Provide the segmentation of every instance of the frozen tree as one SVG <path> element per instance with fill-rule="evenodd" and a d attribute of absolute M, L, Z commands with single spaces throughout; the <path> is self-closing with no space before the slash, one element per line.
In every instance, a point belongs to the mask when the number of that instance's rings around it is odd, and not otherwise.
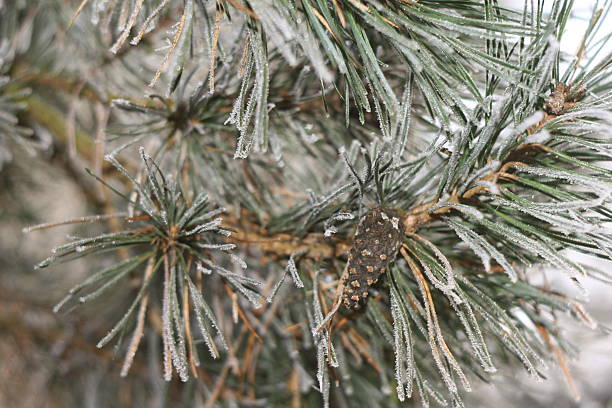
<path fill-rule="evenodd" d="M 58 225 L 81 224 L 78 236 L 70 236 L 34 267 L 54 269 L 44 276 L 60 276 L 77 258 L 88 267 L 85 278 L 56 300 L 54 311 L 67 320 L 95 306 L 95 318 L 87 323 L 101 333 L 97 342 L 81 341 L 113 353 L 118 364 L 98 376 L 106 380 L 82 382 L 83 391 L 75 406 L 158 406 L 319 407 L 465 406 L 469 391 L 498 374 L 524 370 L 535 378 L 544 378 L 546 366 L 560 370 L 574 390 L 568 356 L 576 352 L 560 331 L 558 315 L 566 314 L 587 330 L 608 332 L 586 313 L 584 280 L 612 283 L 610 273 L 582 264 L 577 254 L 612 260 L 612 170 L 612 71 L 605 23 L 612 1 L 597 1 L 578 49 L 571 56 L 561 51 L 574 6 L 571 0 L 527 0 L 516 10 L 497 1 L 425 0 L 0 0 L 0 166 L 3 180 L 25 177 L 22 160 L 64 167 L 81 190 L 92 215 L 24 227 L 25 240 Z M 563 275 L 577 290 L 551 288 L 545 275 Z M 88 376 L 97 370 L 80 367 Z"/>

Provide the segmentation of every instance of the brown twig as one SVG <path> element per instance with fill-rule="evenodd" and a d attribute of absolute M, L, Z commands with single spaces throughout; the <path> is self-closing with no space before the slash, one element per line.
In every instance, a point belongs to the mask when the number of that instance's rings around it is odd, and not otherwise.
<path fill-rule="evenodd" d="M 578 390 L 570 370 L 565 354 L 561 348 L 554 343 L 547 329 L 542 324 L 536 324 L 538 331 L 548 346 L 549 350 L 560 367 L 571 395 L 576 402 L 580 401 L 581 397 L 580 393 Z"/>
<path fill-rule="evenodd" d="M 235 305 L 238 314 L 240 318 L 249 330 L 252 336 L 254 336 L 259 342 L 263 342 L 263 339 L 261 338 L 247 318 L 239 304 L 236 301 Z M 224 281 L 223 283 L 226 291 L 230 298 L 234 299 L 236 297 L 230 286 Z"/>

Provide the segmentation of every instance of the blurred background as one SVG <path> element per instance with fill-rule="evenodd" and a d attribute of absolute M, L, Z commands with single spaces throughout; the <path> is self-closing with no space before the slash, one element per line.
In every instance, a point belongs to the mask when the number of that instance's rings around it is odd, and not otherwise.
<path fill-rule="evenodd" d="M 49 129 L 35 129 L 36 155 L 29 154 L 27 149 L 11 149 L 11 161 L 0 158 L 0 311 L 0 407 L 105 407 L 174 406 L 171 401 L 165 401 L 162 391 L 167 387 L 156 368 L 158 364 L 145 365 L 138 361 L 127 379 L 119 378 L 120 361 L 110 348 L 98 349 L 94 346 L 107 327 L 99 323 L 95 303 L 72 313 L 53 314 L 52 308 L 65 294 L 68 289 L 89 273 L 88 262 L 77 262 L 36 272 L 34 265 L 49 255 L 50 249 L 64 242 L 67 236 L 91 235 L 93 226 L 65 226 L 23 235 L 22 229 L 29 225 L 92 214 L 98 212 L 98 187 L 83 175 L 84 164 L 70 154 L 72 143 L 78 143 L 78 133 L 68 120 L 55 132 L 67 134 L 65 139 L 51 145 Z M 555 407 L 612 408 L 612 339 L 588 328 L 565 324 L 564 329 L 576 352 L 569 363 L 573 385 L 554 362 L 550 361 L 547 381 L 537 382 L 521 373 L 498 373 L 496 387 L 481 384 L 474 390 L 471 405 L 477 407 Z M 86 71 L 99 76 L 109 75 L 111 83 L 122 72 L 110 62 L 107 70 L 90 71 L 95 61 L 103 61 L 106 56 L 89 55 L 80 48 L 71 61 L 59 60 L 46 49 L 52 39 L 68 50 L 84 46 L 75 39 L 81 28 L 77 25 L 73 36 L 64 34 L 61 24 L 44 26 L 45 21 L 67 21 L 71 17 L 65 14 L 56 20 L 45 18 L 59 10 L 51 6 L 38 8 L 36 17 L 22 0 L 23 10 L 18 19 L 0 28 L 0 68 L 8 72 L 7 64 L 27 64 L 31 58 L 49 59 L 50 72 Z M 589 291 L 588 312 L 603 325 L 612 328 L 612 288 L 586 280 L 585 285 Z M 577 49 L 596 1 L 576 1 L 573 18 L 561 45 L 565 52 L 572 53 Z M 103 134 L 99 124 L 106 113 L 102 107 L 99 112 L 78 112 L 79 97 L 88 97 L 80 90 L 75 97 L 50 93 L 49 100 L 78 113 L 79 126 L 94 134 Z M 555 280 L 556 271 L 532 271 L 546 274 L 551 284 L 570 292 L 566 279 Z M 503 1 L 504 6 L 521 8 L 523 1 Z M 41 109 L 33 114 L 48 114 L 53 129 L 53 110 L 46 112 Z M 604 27 L 612 27 L 612 16 L 608 16 Z M 20 0 L 0 0 L 0 11 L 8 2 Z M 75 84 L 54 84 L 60 87 Z M 612 266 L 599 264 L 600 269 Z M 565 316 L 557 316 L 562 323 Z"/>

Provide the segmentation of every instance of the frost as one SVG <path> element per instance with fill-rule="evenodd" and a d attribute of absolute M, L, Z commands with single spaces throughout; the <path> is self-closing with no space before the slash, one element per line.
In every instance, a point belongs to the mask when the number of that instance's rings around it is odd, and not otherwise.
<path fill-rule="evenodd" d="M 176 271 L 172 275 L 172 296 L 171 300 L 172 312 L 172 318 L 177 336 L 177 355 L 175 361 L 175 365 L 180 378 L 183 382 L 187 381 L 189 377 L 188 372 L 188 367 L 186 351 L 186 347 L 184 333 L 184 325 L 181 318 L 181 314 L 177 296 L 176 279 L 175 275 Z"/>
<path fill-rule="evenodd" d="M 448 148 L 452 153 L 446 167 L 445 175 L 447 182 L 444 191 L 446 194 L 449 187 L 450 189 L 452 176 L 454 174 L 459 163 L 459 159 L 461 155 L 462 144 L 464 140 L 466 140 L 469 130 L 467 126 L 463 131 L 459 130 L 453 133 L 450 139 Z"/>
<path fill-rule="evenodd" d="M 551 136 L 549 132 L 545 129 L 543 128 L 529 136 L 524 140 L 524 143 L 529 144 L 543 144 L 549 141 L 549 140 Z"/>
<path fill-rule="evenodd" d="M 258 31 L 248 30 L 249 36 L 250 51 L 248 54 L 247 63 L 241 86 L 240 92 L 234 103 L 232 111 L 225 123 L 234 124 L 240 133 L 238 139 L 234 158 L 246 158 L 252 149 L 254 144 L 258 152 L 267 150 L 268 114 L 268 87 L 269 78 L 267 56 L 262 38 L 263 34 Z M 244 99 L 250 87 L 251 92 L 245 108 Z M 250 86 L 250 79 L 254 72 L 255 77 L 254 84 Z M 254 115 L 254 121 L 250 130 L 251 119 Z"/>
<path fill-rule="evenodd" d="M 189 291 L 195 307 L 196 315 L 202 334 L 213 358 L 217 358 L 219 355 L 217 350 L 205 324 L 201 311 L 203 311 L 213 327 L 218 333 L 221 344 L 225 350 L 230 350 L 221 330 L 210 308 L 203 298 L 200 292 L 193 283 L 189 277 L 187 277 L 187 282 L 189 286 Z"/>
<path fill-rule="evenodd" d="M 150 282 L 150 278 L 145 281 L 138 294 L 134 300 L 130 307 L 121 319 L 96 345 L 97 348 L 101 348 L 113 339 L 118 333 L 127 323 L 132 315 L 136 307 L 140 302 L 146 291 Z"/>
<path fill-rule="evenodd" d="M 226 212 L 226 208 L 222 207 L 212 210 L 193 219 L 189 222 L 190 225 L 194 224 L 198 224 L 215 216 L 222 213 Z M 217 218 L 216 220 L 213 222 L 217 222 Z"/>
<path fill-rule="evenodd" d="M 125 107 L 130 107 L 133 105 L 131 101 L 124 99 L 121 98 L 111 99 L 111 104 L 112 106 Z"/>
<path fill-rule="evenodd" d="M 243 284 L 250 284 L 256 286 L 260 286 L 261 282 L 239 275 L 233 273 L 223 272 L 223 268 L 221 268 L 215 265 L 215 269 L 231 284 L 233 285 L 235 289 L 239 291 L 247 300 L 253 304 L 256 309 L 262 306 L 264 299 L 258 293 L 247 287 Z"/>
<path fill-rule="evenodd" d="M 478 210 L 473 207 L 464 204 L 460 204 L 448 202 L 441 202 L 430 209 L 431 212 L 435 211 L 435 210 L 446 207 L 450 207 L 456 209 L 469 216 L 477 220 L 480 220 L 484 218 L 484 215 Z"/>
<path fill-rule="evenodd" d="M 486 188 L 491 194 L 498 195 L 500 194 L 500 190 L 497 184 L 493 182 L 486 180 L 481 180 L 476 183 L 476 186 L 482 186 Z"/>
<path fill-rule="evenodd" d="M 272 155 L 275 161 L 278 168 L 282 168 L 286 165 L 285 164 L 283 157 L 283 145 L 282 141 L 278 138 L 272 138 L 270 141 L 271 151 L 272 149 Z"/>
<path fill-rule="evenodd" d="M 165 210 L 161 210 L 160 213 L 160 217 L 161 217 L 164 224 L 165 225 L 168 227 L 169 225 L 167 217 L 167 212 Z"/>
<path fill-rule="evenodd" d="M 499 197 L 495 201 L 499 204 L 509 207 L 532 216 L 546 222 L 559 228 L 561 232 L 567 235 L 577 232 L 600 232 L 602 233 L 608 231 L 605 227 L 595 225 L 591 222 L 568 218 L 559 214 L 559 212 L 571 208 L 580 208 L 582 203 L 582 205 L 596 203 L 598 200 L 594 202 L 582 201 L 578 202 L 560 203 L 557 207 L 556 203 L 546 203 L 541 207 L 537 203 L 521 205 Z"/>
<path fill-rule="evenodd" d="M 454 291 L 455 287 L 454 272 L 450 264 L 444 255 L 439 251 L 440 250 L 428 241 L 420 237 L 415 235 L 420 241 L 424 243 L 433 251 L 435 255 L 442 263 L 446 277 L 446 284 L 433 274 L 427 262 L 419 258 L 421 265 L 426 276 L 433 285 L 447 296 L 451 298 L 457 303 L 461 303 L 462 301 Z"/>
<path fill-rule="evenodd" d="M 55 305 L 52 310 L 53 310 L 54 313 L 58 313 L 68 301 L 72 299 L 72 293 L 67 294 L 62 300 Z"/>
<path fill-rule="evenodd" d="M 231 243 L 225 244 L 212 244 L 196 243 L 197 246 L 204 249 L 215 249 L 221 251 L 229 251 L 236 248 L 236 245 Z"/>
<path fill-rule="evenodd" d="M 207 231 L 215 230 L 221 225 L 223 218 L 219 217 L 214 220 L 210 222 L 200 225 L 197 226 L 190 230 L 185 233 L 186 236 L 192 235 L 197 233 L 201 233 Z"/>
<path fill-rule="evenodd" d="M 130 267 L 126 268 L 115 276 L 107 281 L 107 282 L 95 291 L 85 296 L 80 297 L 79 300 L 80 303 L 84 303 L 92 300 L 98 297 L 108 289 L 114 285 L 136 267 L 140 263 L 135 263 Z M 83 283 L 91 283 L 87 281 Z"/>
<path fill-rule="evenodd" d="M 319 391 L 323 394 L 324 406 L 329 408 L 329 402 L 330 382 L 327 365 L 334 367 L 338 367 L 338 363 L 332 341 L 328 330 L 323 330 L 322 334 L 317 334 L 315 327 L 320 326 L 323 321 L 323 317 L 321 305 L 319 299 L 318 278 L 319 280 L 319 270 L 317 270 L 313 280 L 313 305 L 314 317 L 311 321 L 312 336 L 317 348 L 317 378 L 319 386 Z"/>
<path fill-rule="evenodd" d="M 435 316 L 435 312 L 431 309 L 431 304 L 428 300 L 427 290 L 419 278 L 418 283 L 421 294 L 424 300 L 427 325 L 427 339 L 432 352 L 432 356 L 444 383 L 451 393 L 457 393 L 457 386 L 451 375 L 443 361 L 440 351 L 443 351 L 447 358 L 448 363 L 456 370 L 457 374 L 462 373 L 461 368 L 456 366 L 456 361 L 453 365 L 453 360 L 452 355 L 450 355 L 441 333 Z"/>
<path fill-rule="evenodd" d="M 298 253 L 295 253 L 291 255 L 286 268 L 290 273 L 295 284 L 297 288 L 303 288 L 304 286 L 303 282 L 302 282 L 297 270 L 294 258 Z"/>
<path fill-rule="evenodd" d="M 393 144 L 396 148 L 394 153 L 394 157 L 396 160 L 403 156 L 406 146 L 406 142 L 408 138 L 410 129 L 411 119 L 412 118 L 411 113 L 413 93 L 412 88 L 412 75 L 411 75 L 405 86 L 399 108 L 399 114 L 398 114 L 394 124 L 395 128 Z"/>
<path fill-rule="evenodd" d="M 471 174 L 471 176 L 464 182 L 464 186 L 461 190 L 461 193 L 464 193 L 467 189 L 471 187 L 472 183 L 476 180 L 484 176 L 497 171 L 501 167 L 501 162 L 497 160 L 491 160 L 489 163 Z"/>
<path fill-rule="evenodd" d="M 176 272 L 175 267 L 171 267 L 170 271 L 166 271 L 164 281 L 162 303 L 162 334 L 164 354 L 164 379 L 169 382 L 172 377 L 172 367 L 173 365 L 176 369 L 182 382 L 188 379 L 185 361 L 185 355 L 180 343 L 177 345 L 174 335 L 174 325 L 175 321 L 174 310 L 174 298 L 176 294 L 173 289 L 174 289 L 175 276 Z"/>
<path fill-rule="evenodd" d="M 108 154 L 105 156 L 105 160 L 112 164 L 115 168 L 131 182 L 135 190 L 140 196 L 140 202 L 142 210 L 146 212 L 150 216 L 154 219 L 157 212 L 156 207 L 147 193 L 143 188 L 141 184 L 119 163 L 113 154 Z M 144 158 L 144 150 L 140 148 L 141 154 Z"/>
<path fill-rule="evenodd" d="M 247 269 L 248 266 L 246 262 L 241 258 L 234 254 L 230 254 L 230 256 L 233 262 L 238 265 L 241 269 Z"/>
<path fill-rule="evenodd" d="M 232 233 L 232 231 L 227 230 L 223 229 L 219 229 L 215 231 L 215 232 L 226 237 L 230 237 Z"/>
<path fill-rule="evenodd" d="M 313 126 L 310 124 L 308 124 L 303 127 L 298 127 L 298 132 L 303 140 L 308 144 L 312 144 L 322 139 L 323 138 L 319 135 L 313 132 Z"/>
<path fill-rule="evenodd" d="M 129 37 L 130 31 L 134 25 L 142 7 L 144 3 L 144 0 L 138 0 L 134 6 L 131 14 L 128 21 L 125 25 L 121 34 L 113 45 L 110 50 L 111 53 L 116 54 L 125 41 Z"/>
<path fill-rule="evenodd" d="M 276 295 L 287 275 L 290 274 L 297 288 L 303 288 L 304 285 L 299 275 L 295 262 L 294 258 L 304 254 L 308 250 L 301 250 L 291 254 L 283 273 L 280 279 L 276 283 L 273 288 L 270 294 L 266 299 L 268 303 L 271 303 L 273 299 Z"/>
<path fill-rule="evenodd" d="M 201 295 L 197 289 L 190 280 L 188 280 L 189 290 L 191 298 L 194 304 L 194 309 L 196 316 L 196 320 L 200 329 L 203 339 L 208 348 L 211 355 L 215 359 L 219 357 L 219 353 L 209 332 L 207 327 L 203 316 L 201 311 L 204 306 L 204 302 Z"/>
<path fill-rule="evenodd" d="M 483 368 L 486 372 L 493 373 L 497 371 L 492 362 L 491 357 L 485 342 L 476 317 L 473 312 L 472 308 L 468 302 L 464 302 L 460 305 L 451 302 L 453 308 L 461 321 L 472 347 L 474 353 L 479 360 Z"/>
<path fill-rule="evenodd" d="M 330 237 L 334 234 L 336 234 L 338 230 L 337 229 L 335 226 L 331 226 L 327 228 L 326 228 L 324 232 L 324 237 Z"/>
<path fill-rule="evenodd" d="M 337 228 L 332 224 L 337 221 L 342 221 L 347 220 L 354 219 L 354 215 L 350 213 L 337 213 L 332 216 L 325 221 L 324 226 L 325 230 L 324 235 L 325 237 L 329 237 L 336 233 L 337 233 Z"/>
<path fill-rule="evenodd" d="M 401 402 L 412 396 L 413 378 L 415 374 L 415 370 L 412 352 L 412 346 L 408 320 L 406 318 L 398 301 L 396 291 L 391 289 L 391 311 L 393 323 L 395 361 L 395 374 L 397 385 L 397 392 L 398 398 Z"/>
<path fill-rule="evenodd" d="M 144 333 L 144 328 L 145 316 L 147 308 L 148 301 L 148 297 L 145 297 L 141 303 L 138 314 L 136 326 L 133 332 L 132 338 L 125 357 L 124 363 L 122 366 L 120 374 L 121 377 L 127 377 L 128 372 L 132 365 L 139 345 Z"/>
<path fill-rule="evenodd" d="M 547 245 L 545 241 L 540 241 L 529 237 L 512 227 L 506 224 L 500 222 L 496 223 L 486 220 L 482 220 L 481 223 L 490 229 L 505 236 L 508 240 L 532 253 L 536 254 L 561 270 L 567 273 L 582 292 L 586 293 L 584 288 L 577 279 L 575 274 L 585 275 L 586 273 L 581 266 L 568 260 L 560 255 L 556 250 Z"/>
<path fill-rule="evenodd" d="M 141 26 L 138 33 L 130 42 L 131 45 L 137 45 L 142 38 L 144 34 L 148 32 L 154 28 L 154 24 L 151 24 L 153 20 L 169 2 L 171 0 L 163 0 L 158 6 L 145 20 Z"/>
<path fill-rule="evenodd" d="M 517 281 L 517 273 L 502 253 L 482 237 L 460 223 L 456 222 L 447 217 L 446 221 L 459 237 L 463 241 L 482 259 L 486 271 L 490 272 L 490 258 L 493 257 L 504 269 L 504 270 L 513 283 Z"/>
<path fill-rule="evenodd" d="M 497 157 L 500 158 L 505 153 L 507 148 L 513 143 L 517 141 L 518 137 L 524 133 L 530 128 L 541 122 L 544 117 L 544 111 L 537 111 L 529 116 L 515 127 L 505 129 L 500 132 L 497 143 L 498 143 L 497 151 L 498 153 Z"/>
<path fill-rule="evenodd" d="M 178 229 L 182 229 L 187 222 L 203 207 L 208 200 L 208 195 L 201 193 L 194 199 L 193 203 L 181 217 L 177 225 Z M 214 211 L 219 211 L 219 210 L 223 211 L 223 209 L 218 209 Z"/>
<path fill-rule="evenodd" d="M 197 262 L 196 265 L 197 271 L 205 275 L 209 275 L 212 274 L 212 270 L 204 267 L 200 262 Z"/>
<path fill-rule="evenodd" d="M 599 195 L 605 197 L 609 195 L 612 190 L 612 186 L 600 182 L 595 178 L 588 177 L 573 173 L 566 172 L 559 170 L 539 167 L 523 166 L 515 166 L 515 170 L 534 175 L 566 180 L 572 184 L 582 185 L 591 189 Z"/>
<path fill-rule="evenodd" d="M 258 16 L 262 22 L 265 28 L 267 36 L 272 39 L 279 50 L 290 66 L 295 66 L 297 63 L 297 59 L 293 51 L 291 46 L 294 40 L 297 35 L 295 31 L 296 27 L 282 15 L 279 8 L 275 8 L 273 2 L 269 2 L 265 0 L 252 0 L 250 4 L 254 11 Z"/>
<path fill-rule="evenodd" d="M 544 362 L 527 342 L 527 341 L 520 333 L 513 320 L 509 318 L 506 311 L 500 308 L 498 304 L 483 293 L 467 279 L 458 276 L 462 283 L 470 288 L 470 290 L 477 294 L 479 301 L 470 303 L 478 314 L 487 321 L 489 328 L 495 332 L 497 336 L 512 353 L 521 361 L 526 369 L 532 376 L 537 377 L 538 373 L 532 361 L 532 359 L 538 362 L 540 365 L 545 366 Z"/>

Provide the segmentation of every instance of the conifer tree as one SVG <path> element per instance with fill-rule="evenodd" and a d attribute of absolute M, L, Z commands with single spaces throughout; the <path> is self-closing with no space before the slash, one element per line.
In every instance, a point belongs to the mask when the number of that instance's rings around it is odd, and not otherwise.
<path fill-rule="evenodd" d="M 66 320 L 95 310 L 92 324 L 100 335 L 94 344 L 117 361 L 97 395 L 99 406 L 149 406 L 164 400 L 169 406 L 318 407 L 466 406 L 471 388 L 486 381 L 506 387 L 496 374 L 524 370 L 536 379 L 545 377 L 548 364 L 572 380 L 567 357 L 576 351 L 563 335 L 557 315 L 566 314 L 586 330 L 609 332 L 587 313 L 585 280 L 611 284 L 611 273 L 583 263 L 583 256 L 612 260 L 612 170 L 612 55 L 609 51 L 611 0 L 597 2 L 575 54 L 561 52 L 575 4 L 572 0 L 529 0 L 516 9 L 496 0 L 131 0 L 0 1 L 0 163 L 7 190 L 19 174 L 17 158 L 63 166 L 79 187 L 91 215 L 25 227 L 25 240 L 52 226 L 84 224 L 34 267 L 58 278 L 79 258 L 88 272 L 52 309 Z M 560 290 L 547 283 L 561 274 L 577 290 Z M 122 400 L 126 387 L 131 400 Z"/>

